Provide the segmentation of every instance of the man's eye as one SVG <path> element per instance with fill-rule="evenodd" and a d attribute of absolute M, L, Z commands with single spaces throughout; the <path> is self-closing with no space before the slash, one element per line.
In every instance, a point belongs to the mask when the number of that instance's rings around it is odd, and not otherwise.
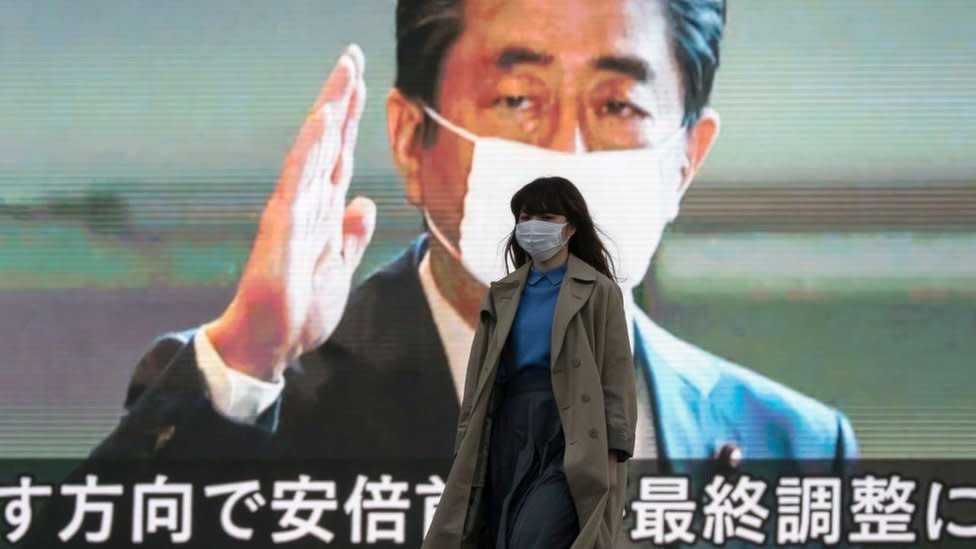
<path fill-rule="evenodd" d="M 503 96 L 495 100 L 495 105 L 504 107 L 513 110 L 523 110 L 528 108 L 532 105 L 529 96 L 519 95 L 517 96 Z"/>
<path fill-rule="evenodd" d="M 643 118 L 647 116 L 647 113 L 628 102 L 612 100 L 606 102 L 602 107 L 603 114 L 622 117 L 631 117 L 635 116 Z"/>

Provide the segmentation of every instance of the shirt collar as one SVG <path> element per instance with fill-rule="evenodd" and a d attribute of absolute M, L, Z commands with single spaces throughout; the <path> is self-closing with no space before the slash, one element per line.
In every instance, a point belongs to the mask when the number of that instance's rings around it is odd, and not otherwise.
<path fill-rule="evenodd" d="M 561 266 L 547 271 L 537 271 L 534 266 L 530 268 L 527 280 L 528 285 L 534 285 L 544 278 L 548 280 L 551 285 L 555 286 L 560 284 L 563 278 L 567 268 L 567 264 L 563 263 Z"/>
<path fill-rule="evenodd" d="M 439 337 L 445 352 L 455 389 L 455 393 L 460 403 L 464 383 L 464 379 L 470 352 L 471 344 L 474 338 L 475 329 L 469 326 L 457 312 L 453 305 L 444 297 L 434 279 L 431 271 L 429 255 L 425 250 L 418 266 L 418 272 L 423 293 L 430 308 Z"/>

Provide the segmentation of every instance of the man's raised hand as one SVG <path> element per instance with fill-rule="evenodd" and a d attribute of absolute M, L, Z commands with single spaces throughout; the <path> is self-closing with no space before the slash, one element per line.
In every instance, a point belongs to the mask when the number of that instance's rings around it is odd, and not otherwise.
<path fill-rule="evenodd" d="M 344 51 L 322 89 L 288 153 L 277 184 L 261 216 L 255 240 L 233 300 L 222 315 L 207 327 L 206 334 L 228 366 L 260 379 L 275 379 L 292 359 L 322 344 L 334 331 L 344 311 L 355 272 L 375 229 L 375 204 L 370 200 L 359 196 L 346 205 L 346 197 L 353 168 L 353 158 L 358 128 L 365 104 L 364 57 L 359 47 L 352 44 Z"/>

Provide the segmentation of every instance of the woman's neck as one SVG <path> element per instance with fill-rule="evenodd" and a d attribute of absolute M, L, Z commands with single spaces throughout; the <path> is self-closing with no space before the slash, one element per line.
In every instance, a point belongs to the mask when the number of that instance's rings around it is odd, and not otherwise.
<path fill-rule="evenodd" d="M 566 263 L 569 254 L 568 247 L 564 247 L 555 255 L 547 260 L 543 261 L 532 260 L 533 267 L 538 271 L 545 272 L 559 267 Z"/>

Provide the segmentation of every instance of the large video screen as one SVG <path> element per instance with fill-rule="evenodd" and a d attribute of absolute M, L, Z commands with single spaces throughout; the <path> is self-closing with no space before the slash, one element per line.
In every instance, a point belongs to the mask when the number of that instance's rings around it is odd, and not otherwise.
<path fill-rule="evenodd" d="M 319 477 L 342 470 L 334 516 L 302 536 L 323 543 L 323 528 L 337 533 L 331 544 L 381 543 L 418 547 L 445 481 L 473 499 L 484 480 L 449 476 L 462 462 L 483 465 L 507 395 L 496 371 L 536 346 L 543 354 L 565 462 L 559 460 L 581 519 L 587 518 L 578 476 L 601 450 L 631 469 L 619 544 L 690 542 L 688 536 L 652 530 L 640 498 L 657 493 L 633 471 L 643 466 L 691 478 L 690 499 L 709 483 L 708 464 L 767 461 L 792 472 L 791 463 L 962 460 L 976 457 L 976 130 L 976 4 L 963 0 L 739 0 L 453 0 L 94 2 L 0 2 L 0 451 L 10 487 L 46 462 L 76 472 L 95 460 L 313 460 Z M 586 218 L 547 195 L 543 205 L 575 232 L 555 247 L 570 253 L 556 303 L 553 328 L 527 320 L 524 288 L 549 279 L 538 258 L 506 263 L 506 244 L 519 244 L 512 195 L 538 177 L 565 177 L 586 201 Z M 601 337 L 613 314 L 590 330 L 605 277 L 620 291 L 636 416 L 616 424 Z M 387 466 L 411 476 L 409 525 L 350 526 L 349 492 L 369 490 Z M 605 247 L 612 278 L 588 264 L 581 243 L 588 220 Z M 853 512 L 853 527 L 837 526 L 840 542 L 876 542 Z M 976 521 L 956 518 L 945 539 L 976 537 Z M 703 514 L 694 541 L 723 543 Z M 532 331 L 518 352 L 508 338 L 511 326 Z M 777 488 L 771 483 L 763 501 L 775 510 Z M 80 527 L 67 538 L 91 543 Z"/>

